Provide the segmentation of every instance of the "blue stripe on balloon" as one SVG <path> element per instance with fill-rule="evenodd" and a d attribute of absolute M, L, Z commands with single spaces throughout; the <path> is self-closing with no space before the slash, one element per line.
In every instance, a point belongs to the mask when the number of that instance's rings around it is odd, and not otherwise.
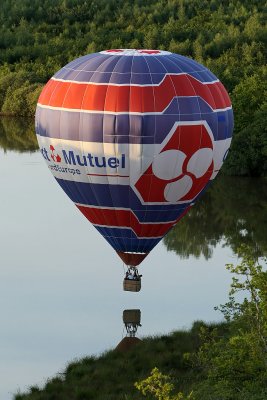
<path fill-rule="evenodd" d="M 172 205 L 142 205 L 135 193 L 133 191 L 131 187 L 124 185 L 111 185 L 86 183 L 82 182 L 77 182 L 55 178 L 61 187 L 74 203 L 91 206 L 122 208 L 131 209 L 138 218 L 140 222 L 167 222 L 176 220 L 185 210 L 191 203 Z"/>
<path fill-rule="evenodd" d="M 141 56 L 124 56 L 93 53 L 82 57 L 68 64 L 54 75 L 55 78 L 66 80 L 74 80 L 78 82 L 110 83 L 117 84 L 129 84 L 129 83 L 142 85 L 155 84 L 159 84 L 167 74 L 187 73 L 202 82 L 211 82 L 218 79 L 210 71 L 195 61 L 176 54 L 161 56 L 147 56 L 144 54 Z"/>
<path fill-rule="evenodd" d="M 212 112 L 206 103 L 201 98 L 184 98 L 174 99 L 163 114 L 159 115 L 136 115 L 122 114 L 118 115 L 101 113 L 97 113 L 75 112 L 37 107 L 36 116 L 36 132 L 41 136 L 56 138 L 63 138 L 69 140 L 77 140 L 90 142 L 123 143 L 137 143 L 148 144 L 161 143 L 177 121 L 191 121 L 206 120 L 210 127 L 214 135 L 214 140 L 222 140 L 231 137 L 233 125 L 233 114 L 232 109 L 218 112 Z M 194 111 L 191 115 L 190 110 Z"/>
<path fill-rule="evenodd" d="M 162 238 L 158 238 L 154 239 L 152 238 L 144 239 L 138 239 L 131 229 L 117 228 L 110 228 L 95 226 L 95 227 L 100 233 L 116 251 L 129 252 L 150 252 L 159 242 Z"/>
<path fill-rule="evenodd" d="M 165 73 L 154 73 L 153 75 L 147 74 L 140 74 L 128 72 L 128 73 L 105 72 L 93 71 L 84 71 L 68 70 L 63 68 L 53 77 L 55 78 L 64 80 L 68 81 L 85 82 L 98 83 L 102 83 L 122 85 L 129 85 L 129 82 L 134 85 L 150 85 L 152 84 L 157 85 L 161 83 L 166 75 Z M 202 82 L 212 82 L 212 79 L 209 78 L 209 74 L 205 71 L 201 72 L 193 72 L 189 74 L 193 77 Z"/>

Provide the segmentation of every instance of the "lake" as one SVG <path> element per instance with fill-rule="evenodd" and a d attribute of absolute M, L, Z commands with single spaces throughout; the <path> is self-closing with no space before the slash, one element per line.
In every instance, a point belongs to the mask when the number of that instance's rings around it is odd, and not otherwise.
<path fill-rule="evenodd" d="M 122 282 L 124 273 L 123 264 L 113 250 L 75 207 L 56 183 L 37 149 L 32 121 L 5 119 L 0 120 L 0 182 L 1 186 L 0 209 L 0 241 L 1 245 L 0 270 L 0 312 L 1 320 L 0 343 L 0 400 L 8 400 L 19 390 L 24 391 L 32 385 L 43 385 L 47 379 L 62 371 L 70 361 L 87 355 L 98 354 L 117 345 L 125 334 L 122 316 L 124 309 L 141 309 L 141 325 L 137 337 L 158 335 L 180 329 L 189 328 L 194 320 L 217 321 L 222 319 L 221 313 L 214 311 L 214 306 L 226 302 L 231 277 L 225 268 L 225 263 L 236 263 L 239 244 L 246 243 L 258 258 L 267 254 L 267 179 L 230 178 L 219 175 L 214 184 L 184 218 L 151 253 L 142 264 L 140 269 L 143 276 L 141 293 L 122 292 Z"/>

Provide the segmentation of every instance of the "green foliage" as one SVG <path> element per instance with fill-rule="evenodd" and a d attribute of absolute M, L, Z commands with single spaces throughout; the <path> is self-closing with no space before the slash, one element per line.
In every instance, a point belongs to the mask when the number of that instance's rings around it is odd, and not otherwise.
<path fill-rule="evenodd" d="M 235 159 L 231 156 L 228 161 L 226 167 L 226 172 L 233 175 L 254 176 L 267 176 L 267 103 L 263 102 L 258 110 L 256 110 L 250 122 L 237 132 L 231 148 L 231 155 L 235 154 Z"/>
<path fill-rule="evenodd" d="M 267 367 L 267 272 L 255 261 L 250 249 L 243 245 L 239 250 L 242 260 L 240 264 L 236 266 L 229 264 L 226 266 L 230 273 L 235 275 L 232 279 L 231 288 L 229 294 L 229 301 L 228 303 L 217 308 L 221 311 L 228 322 L 234 322 L 243 327 L 243 324 L 250 335 L 258 342 L 261 354 Z M 240 303 L 235 300 L 235 295 L 243 291 L 247 297 Z"/>
<path fill-rule="evenodd" d="M 229 302 L 216 308 L 222 312 L 229 325 L 229 333 L 221 338 L 216 330 L 209 331 L 203 327 L 201 335 L 202 344 L 198 352 L 188 357 L 194 367 L 200 368 L 203 372 L 205 377 L 200 386 L 195 388 L 196 397 L 200 398 L 209 390 L 211 400 L 220 399 L 226 400 L 237 399 L 265 399 L 267 394 L 267 272 L 255 260 L 249 249 L 244 246 L 240 248 L 241 262 L 236 266 L 229 264 L 227 268 L 233 276 L 229 296 Z"/>
<path fill-rule="evenodd" d="M 176 394 L 172 394 L 174 387 L 169 376 L 163 374 L 157 369 L 159 368 L 154 368 L 151 372 L 150 376 L 140 382 L 135 382 L 135 387 L 145 396 L 151 394 L 155 399 L 162 400 L 193 400 L 193 393 L 191 392 L 188 396 L 184 396 L 182 392 Z"/>
<path fill-rule="evenodd" d="M 6 97 L 2 107 L 3 114 L 14 114 L 12 115 L 31 117 L 35 113 L 36 105 L 37 101 L 43 87 L 39 84 L 31 84 L 27 81 L 19 87 L 15 89 L 11 86 L 8 89 L 6 93 Z"/>
<path fill-rule="evenodd" d="M 99 357 L 88 357 L 74 361 L 68 365 L 64 372 L 58 376 L 49 380 L 39 392 L 35 388 L 34 391 L 30 390 L 26 394 L 18 393 L 15 397 L 16 400 L 45 400 L 54 398 L 57 400 L 83 400 L 87 399 L 98 400 L 140 400 L 140 394 L 134 386 L 134 382 L 144 380 L 156 364 L 164 374 L 173 371 L 177 371 L 178 378 L 172 382 L 175 392 L 178 386 L 183 391 L 187 391 L 187 382 L 192 380 L 190 369 L 185 363 L 183 357 L 183 352 L 193 352 L 198 348 L 199 342 L 198 336 L 201 323 L 195 323 L 191 331 L 180 331 L 160 337 L 148 337 L 141 341 L 134 347 L 126 352 L 120 352 L 116 350 L 110 351 L 105 353 Z"/>
<path fill-rule="evenodd" d="M 243 78 L 235 87 L 232 93 L 232 98 L 234 110 L 236 110 L 235 119 L 236 134 L 231 148 L 231 152 L 234 156 L 230 156 L 227 162 L 227 172 L 231 174 L 259 176 L 266 176 L 267 172 L 267 106 L 266 102 L 267 88 L 267 67 L 257 68 L 257 73 Z"/>
<path fill-rule="evenodd" d="M 232 175 L 263 176 L 267 175 L 266 138 L 266 107 L 264 103 L 266 84 L 266 54 L 265 50 L 267 35 L 265 20 L 265 4 L 263 0 L 238 1 L 201 0 L 175 1 L 149 0 L 145 1 L 131 0 L 21 0 L 17 2 L 10 0 L 1 0 L 0 27 L 0 113 L 20 115 L 34 115 L 34 100 L 42 85 L 58 70 L 69 61 L 84 54 L 110 48 L 157 48 L 169 50 L 194 58 L 208 67 L 219 77 L 230 93 L 233 100 L 236 123 L 232 149 L 226 162 L 225 172 Z M 26 98 L 25 107 L 22 103 Z"/>
<path fill-rule="evenodd" d="M 208 398 L 210 400 L 265 400 L 267 395 L 267 272 L 258 264 L 249 248 L 242 246 L 239 250 L 242 259 L 239 265 L 235 266 L 231 264 L 226 266 L 233 276 L 229 296 L 229 302 L 216 308 L 222 312 L 227 322 L 224 333 L 216 327 L 201 325 L 199 327 L 201 345 L 196 352 L 184 354 L 184 359 L 191 367 L 195 374 L 196 380 L 191 385 L 191 394 L 185 398 L 200 400 Z M 162 400 L 185 399 L 183 393 L 172 394 L 174 389 L 170 375 L 164 375 L 155 367 L 149 377 L 135 384 L 144 396 L 151 394 L 155 399 Z M 240 294 L 244 296 L 237 302 L 236 296 L 240 298 Z M 172 380 L 176 379 L 172 375 Z"/>

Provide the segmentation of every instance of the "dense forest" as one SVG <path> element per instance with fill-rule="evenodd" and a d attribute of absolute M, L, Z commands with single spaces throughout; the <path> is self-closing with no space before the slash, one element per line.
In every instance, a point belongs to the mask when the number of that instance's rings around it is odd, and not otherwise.
<path fill-rule="evenodd" d="M 2 114 L 26 116 L 34 115 L 36 102 L 43 85 L 57 70 L 73 59 L 85 54 L 109 48 L 156 48 L 168 50 L 193 58 L 202 63 L 214 72 L 224 84 L 229 92 L 233 103 L 235 118 L 235 132 L 233 144 L 226 165 L 225 172 L 234 175 L 267 176 L 266 91 L 266 56 L 265 49 L 267 36 L 264 0 L 225 1 L 213 0 L 96 0 L 19 0 L 1 0 L 0 11 L 0 110 Z"/>

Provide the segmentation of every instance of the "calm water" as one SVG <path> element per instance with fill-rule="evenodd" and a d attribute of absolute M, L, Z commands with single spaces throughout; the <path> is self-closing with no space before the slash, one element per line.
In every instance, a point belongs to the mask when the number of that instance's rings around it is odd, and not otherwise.
<path fill-rule="evenodd" d="M 23 391 L 32 385 L 45 383 L 46 379 L 63 370 L 67 363 L 76 358 L 98 353 L 116 346 L 124 334 L 122 315 L 124 309 L 138 308 L 142 312 L 142 326 L 138 332 L 138 337 L 167 333 L 180 328 L 189 328 L 194 320 L 200 319 L 208 321 L 221 320 L 221 315 L 213 310 L 214 306 L 226 301 L 228 289 L 231 278 L 223 266 L 227 263 L 237 261 L 237 249 L 241 242 L 246 242 L 260 256 L 267 253 L 267 181 L 218 177 L 216 182 L 203 198 L 142 264 L 143 286 L 141 293 L 126 293 L 122 291 L 123 266 L 116 254 L 72 204 L 54 180 L 38 152 L 34 152 L 36 144 L 32 125 L 23 125 L 23 121 L 1 120 L 0 125 L 0 185 L 1 189 L 0 206 L 0 313 L 1 319 L 0 342 L 0 400 L 9 400 L 19 389 Z"/>

